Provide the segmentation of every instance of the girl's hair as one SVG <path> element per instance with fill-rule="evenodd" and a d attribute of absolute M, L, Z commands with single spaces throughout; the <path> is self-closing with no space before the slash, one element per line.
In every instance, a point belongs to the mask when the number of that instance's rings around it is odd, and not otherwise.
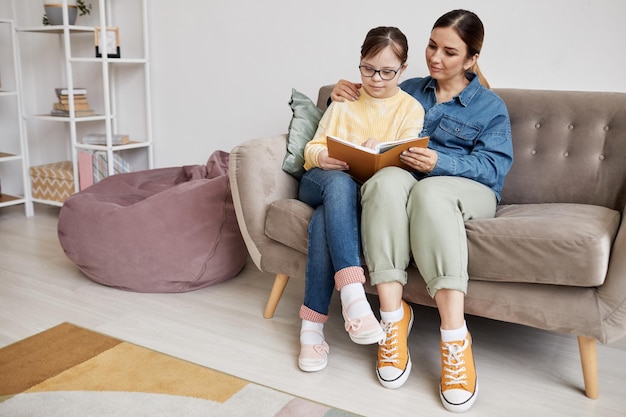
<path fill-rule="evenodd" d="M 367 34 L 361 48 L 361 59 L 375 56 L 388 46 L 391 46 L 394 53 L 403 65 L 407 61 L 408 55 L 408 42 L 406 37 L 398 28 L 381 26 L 371 29 Z"/>
<path fill-rule="evenodd" d="M 433 29 L 438 28 L 453 28 L 467 47 L 467 57 L 468 59 L 481 52 L 484 36 L 484 27 L 482 22 L 476 14 L 466 10 L 458 9 L 449 12 L 440 17 L 434 24 Z M 475 72 L 479 78 L 480 83 L 489 89 L 491 87 L 480 70 L 477 61 L 469 70 Z"/>

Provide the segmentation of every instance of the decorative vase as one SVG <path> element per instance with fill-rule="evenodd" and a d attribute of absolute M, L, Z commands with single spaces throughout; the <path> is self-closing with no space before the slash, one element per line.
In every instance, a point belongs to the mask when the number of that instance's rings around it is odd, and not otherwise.
<path fill-rule="evenodd" d="M 61 0 L 44 0 L 44 8 L 48 21 L 49 25 L 63 25 L 63 4 Z M 74 25 L 75 23 L 78 11 L 76 0 L 67 0 L 68 8 L 68 25 Z"/>

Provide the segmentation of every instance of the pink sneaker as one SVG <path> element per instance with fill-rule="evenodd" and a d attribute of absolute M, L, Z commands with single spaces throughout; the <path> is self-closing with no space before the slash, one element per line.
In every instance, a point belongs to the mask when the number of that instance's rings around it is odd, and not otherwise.
<path fill-rule="evenodd" d="M 320 344 L 310 345 L 301 343 L 301 348 L 298 363 L 300 370 L 307 372 L 313 372 L 321 370 L 327 366 L 328 361 L 329 345 L 324 341 Z M 310 331 L 311 332 L 315 332 L 312 330 L 304 330 L 304 332 Z"/>
<path fill-rule="evenodd" d="M 371 308 L 369 314 L 359 318 L 353 319 L 349 316 L 349 311 L 355 304 L 363 302 L 369 304 L 366 298 L 364 297 L 351 302 L 345 309 L 342 305 L 342 312 L 345 322 L 345 328 L 349 335 L 352 341 L 358 344 L 372 344 L 385 340 L 385 332 L 371 310 Z"/>

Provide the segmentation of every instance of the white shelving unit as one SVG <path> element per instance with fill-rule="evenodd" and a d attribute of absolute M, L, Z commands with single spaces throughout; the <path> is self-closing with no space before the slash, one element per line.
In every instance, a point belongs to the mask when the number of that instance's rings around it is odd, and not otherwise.
<path fill-rule="evenodd" d="M 29 178 L 27 173 L 28 161 L 27 148 L 23 128 L 21 108 L 20 77 L 21 71 L 14 23 L 12 19 L 1 18 L 0 23 L 0 61 L 4 66 L 0 65 L 0 188 L 0 207 L 24 204 L 26 216 L 33 216 L 33 204 L 30 198 Z"/>
<path fill-rule="evenodd" d="M 44 12 L 42 0 L 11 0 L 18 17 L 17 31 L 21 49 L 24 89 L 23 111 L 25 124 L 24 132 L 32 166 L 71 160 L 75 192 L 81 190 L 79 171 L 79 153 L 98 151 L 106 153 L 107 175 L 115 174 L 115 158 L 120 157 L 129 164 L 132 171 L 151 169 L 153 165 L 148 28 L 148 0 L 92 0 L 92 10 L 90 16 L 79 16 L 75 25 L 68 25 L 67 0 L 58 0 L 63 6 L 64 25 L 43 26 L 40 21 Z M 54 90 L 59 87 L 71 89 L 86 88 L 88 101 L 96 115 L 80 117 L 74 115 L 74 103 L 70 94 L 70 112 L 68 117 L 51 116 L 50 111 L 57 98 Z M 104 53 L 96 57 L 94 32 L 97 26 L 101 31 L 115 26 L 119 32 L 121 57 L 113 58 Z M 83 144 L 81 139 L 89 133 L 105 134 L 106 143 L 102 145 Z M 114 134 L 128 134 L 131 142 L 121 145 L 114 145 L 112 139 Z M 34 202 L 60 206 L 63 202 L 33 198 Z M 29 17 L 23 20 L 18 19 L 21 13 Z"/>

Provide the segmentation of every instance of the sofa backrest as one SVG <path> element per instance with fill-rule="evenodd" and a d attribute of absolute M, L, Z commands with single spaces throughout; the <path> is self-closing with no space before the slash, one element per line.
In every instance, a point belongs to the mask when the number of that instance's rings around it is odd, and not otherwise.
<path fill-rule="evenodd" d="M 626 93 L 558 91 L 514 89 L 493 89 L 507 105 L 511 120 L 514 151 L 514 163 L 506 178 L 502 194 L 502 204 L 551 203 L 575 203 L 599 205 L 622 211 L 626 204 Z M 320 87 L 317 105 L 324 110 L 333 85 Z"/>
<path fill-rule="evenodd" d="M 553 202 L 594 204 L 622 211 L 626 202 L 626 93 L 555 91 L 544 90 L 494 89 L 496 93 L 505 101 L 511 120 L 514 151 L 514 164 L 506 178 L 502 196 L 502 204 L 521 203 L 546 203 Z"/>

